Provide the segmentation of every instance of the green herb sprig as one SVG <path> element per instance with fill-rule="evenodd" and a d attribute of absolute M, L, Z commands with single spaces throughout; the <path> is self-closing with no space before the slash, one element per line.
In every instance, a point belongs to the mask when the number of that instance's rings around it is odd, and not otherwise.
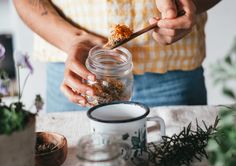
<path fill-rule="evenodd" d="M 151 143 L 149 146 L 149 161 L 154 164 L 159 166 L 188 166 L 192 163 L 194 159 L 201 161 L 204 157 L 208 157 L 207 153 L 205 149 L 208 143 L 208 140 L 217 132 L 216 129 L 219 119 L 217 116 L 213 125 L 207 126 L 204 121 L 202 121 L 204 125 L 204 129 L 200 127 L 197 120 L 196 121 L 196 130 L 192 130 L 192 126 L 191 123 L 186 127 L 184 127 L 182 131 L 178 134 L 174 134 L 174 135 L 170 137 L 166 136 L 162 137 L 162 142 L 158 144 L 159 143 Z"/>

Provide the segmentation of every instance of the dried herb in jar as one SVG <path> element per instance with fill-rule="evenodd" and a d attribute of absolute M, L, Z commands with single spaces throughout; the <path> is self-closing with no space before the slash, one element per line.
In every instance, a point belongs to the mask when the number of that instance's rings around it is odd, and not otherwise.
<path fill-rule="evenodd" d="M 130 93 L 127 93 L 125 89 L 126 89 L 124 83 L 121 81 L 116 79 L 105 77 L 105 78 L 97 80 L 97 82 L 92 84 L 91 85 L 95 92 L 95 98 L 94 96 L 92 100 L 90 98 L 90 104 L 95 105 L 104 103 L 108 103 L 114 101 L 120 101 L 129 100 L 131 96 L 130 97 Z"/>

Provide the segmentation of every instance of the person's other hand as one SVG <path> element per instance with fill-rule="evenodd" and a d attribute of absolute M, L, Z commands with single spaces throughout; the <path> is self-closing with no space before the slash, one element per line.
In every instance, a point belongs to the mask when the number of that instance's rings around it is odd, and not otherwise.
<path fill-rule="evenodd" d="M 65 63 L 64 79 L 61 85 L 61 90 L 68 99 L 72 102 L 78 104 L 82 106 L 86 106 L 87 105 L 87 101 L 85 97 L 84 98 L 85 94 L 91 96 L 94 94 L 93 89 L 87 85 L 83 83 L 82 79 L 87 80 L 95 81 L 96 78 L 94 74 L 89 71 L 85 66 L 85 62 L 87 58 L 89 50 L 94 46 L 97 45 L 101 45 L 105 43 L 106 39 L 86 33 L 74 38 L 72 43 L 67 53 L 68 55 L 67 59 Z"/>
<path fill-rule="evenodd" d="M 157 7 L 161 14 L 161 18 L 157 17 L 149 19 L 150 24 L 157 22 L 158 28 L 154 29 L 153 36 L 153 37 L 159 44 L 164 45 L 168 45 L 173 43 L 179 40 L 185 36 L 190 32 L 196 21 L 196 9 L 195 5 L 192 0 L 157 0 Z M 185 12 L 181 15 L 177 13 L 181 13 Z"/>

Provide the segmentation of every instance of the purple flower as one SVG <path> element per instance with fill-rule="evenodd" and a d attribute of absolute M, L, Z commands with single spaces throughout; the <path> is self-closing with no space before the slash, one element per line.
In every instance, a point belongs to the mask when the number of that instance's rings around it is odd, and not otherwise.
<path fill-rule="evenodd" d="M 4 81 L 4 79 L 0 79 L 0 96 L 5 96 L 9 94 L 9 90 L 7 89 L 9 89 L 9 85 L 10 81 L 9 79 L 5 79 Z"/>
<path fill-rule="evenodd" d="M 4 58 L 5 52 L 5 48 L 0 42 L 0 61 Z"/>
<path fill-rule="evenodd" d="M 25 52 L 15 51 L 14 54 L 14 58 L 16 65 L 23 68 L 27 68 L 29 69 L 32 74 L 33 72 L 33 68 L 29 60 L 29 57 L 27 53 Z"/>
<path fill-rule="evenodd" d="M 8 87 L 0 86 L 0 96 L 7 96 L 9 93 L 8 89 L 6 88 Z"/>

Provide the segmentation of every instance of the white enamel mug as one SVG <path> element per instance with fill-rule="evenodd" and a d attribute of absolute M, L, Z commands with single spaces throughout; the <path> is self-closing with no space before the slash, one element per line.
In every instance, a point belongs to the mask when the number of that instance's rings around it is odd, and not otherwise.
<path fill-rule="evenodd" d="M 147 121 L 154 121 L 160 123 L 160 132 L 161 136 L 165 136 L 165 124 L 163 119 L 158 116 L 147 117 L 150 111 L 148 107 L 143 104 L 134 102 L 127 101 L 121 102 L 116 102 L 105 104 L 98 105 L 89 109 L 87 113 L 88 117 L 90 120 L 91 133 L 101 133 L 119 136 L 121 140 L 129 145 L 132 149 L 132 153 L 131 157 L 136 157 L 146 150 L 147 144 L 147 134 L 146 136 L 147 130 L 146 126 Z"/>

